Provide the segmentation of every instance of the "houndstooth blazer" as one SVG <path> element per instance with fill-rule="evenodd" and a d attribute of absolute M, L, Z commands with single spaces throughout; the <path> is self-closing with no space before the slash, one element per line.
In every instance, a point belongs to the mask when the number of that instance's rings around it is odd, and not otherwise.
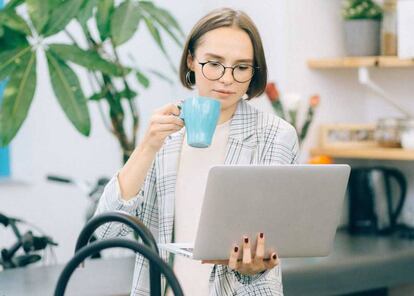
<path fill-rule="evenodd" d="M 119 186 L 116 174 L 107 185 L 99 203 L 96 213 L 118 210 L 138 217 L 152 232 L 159 243 L 167 243 L 172 241 L 173 231 L 175 189 L 179 158 L 185 130 L 184 128 L 168 137 L 155 159 L 147 175 L 143 186 L 136 197 L 126 202 L 120 199 Z M 225 164 L 257 164 L 272 165 L 296 163 L 298 154 L 298 141 L 295 129 L 290 124 L 276 116 L 258 111 L 241 99 L 230 124 L 230 130 L 225 159 Z M 212 270 L 210 278 L 210 296 L 245 295 L 256 295 L 260 296 L 275 295 L 283 295 L 282 277 L 280 265 L 256 276 L 245 276 L 222 265 L 215 265 Z M 133 284 L 131 295 L 149 296 L 149 278 L 148 265 L 141 256 L 137 254 L 136 259 Z M 128 227 L 118 223 L 109 223 L 98 229 L 97 234 L 101 238 L 125 235 L 130 231 Z M 168 254 L 161 250 L 161 257 L 168 262 Z"/>

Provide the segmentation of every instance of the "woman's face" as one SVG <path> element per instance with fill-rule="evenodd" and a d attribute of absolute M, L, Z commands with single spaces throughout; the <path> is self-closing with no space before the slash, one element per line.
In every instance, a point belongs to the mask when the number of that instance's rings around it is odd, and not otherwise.
<path fill-rule="evenodd" d="M 240 83 L 234 80 L 232 73 L 232 69 L 226 68 L 224 75 L 217 80 L 212 81 L 206 78 L 202 72 L 202 66 L 199 62 L 203 63 L 210 61 L 219 62 L 227 67 L 234 66 L 239 64 L 248 65 L 253 65 L 253 46 L 249 36 L 246 32 L 238 28 L 228 27 L 221 27 L 208 32 L 202 36 L 196 49 L 193 57 L 189 54 L 187 60 L 188 68 L 195 72 L 195 85 L 200 96 L 206 96 L 218 99 L 221 103 L 221 107 L 222 115 L 228 114 L 227 119 L 232 116 L 241 97 L 245 94 L 248 89 L 250 81 Z M 245 71 L 243 67 L 238 71 Z"/>

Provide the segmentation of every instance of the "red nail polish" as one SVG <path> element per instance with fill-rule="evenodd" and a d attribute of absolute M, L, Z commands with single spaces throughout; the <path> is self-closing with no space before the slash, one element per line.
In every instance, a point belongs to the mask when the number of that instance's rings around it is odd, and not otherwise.
<path fill-rule="evenodd" d="M 277 255 L 275 254 L 271 257 L 275 260 L 277 259 Z"/>
<path fill-rule="evenodd" d="M 248 237 L 245 237 L 244 240 L 245 243 L 247 244 L 249 241 Z"/>
<path fill-rule="evenodd" d="M 236 245 L 234 248 L 234 252 L 238 252 L 238 247 Z"/>
<path fill-rule="evenodd" d="M 264 234 L 262 232 L 259 234 L 260 238 L 263 238 L 264 236 Z"/>

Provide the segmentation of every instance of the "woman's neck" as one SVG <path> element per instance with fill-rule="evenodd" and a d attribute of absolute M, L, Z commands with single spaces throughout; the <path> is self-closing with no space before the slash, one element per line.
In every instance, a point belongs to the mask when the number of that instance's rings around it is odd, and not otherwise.
<path fill-rule="evenodd" d="M 231 119 L 233 116 L 237 108 L 238 104 L 238 103 L 224 110 L 221 110 L 221 111 L 218 123 L 216 124 L 221 124 Z"/>

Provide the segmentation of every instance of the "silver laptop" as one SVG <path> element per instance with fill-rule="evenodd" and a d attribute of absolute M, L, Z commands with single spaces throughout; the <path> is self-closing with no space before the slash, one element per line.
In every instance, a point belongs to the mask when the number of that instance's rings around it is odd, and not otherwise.
<path fill-rule="evenodd" d="M 222 165 L 212 167 L 209 172 L 195 243 L 181 243 L 159 244 L 159 247 L 172 253 L 183 255 L 196 260 L 228 259 L 232 248 L 235 243 L 242 247 L 242 235 L 249 235 L 252 242 L 252 253 L 255 249 L 254 243 L 258 232 L 265 232 L 267 254 L 264 257 L 269 258 L 271 252 L 276 251 L 280 258 L 299 257 L 319 257 L 328 256 L 332 248 L 337 227 L 339 223 L 350 170 L 349 165 L 283 165 L 271 166 Z"/>

